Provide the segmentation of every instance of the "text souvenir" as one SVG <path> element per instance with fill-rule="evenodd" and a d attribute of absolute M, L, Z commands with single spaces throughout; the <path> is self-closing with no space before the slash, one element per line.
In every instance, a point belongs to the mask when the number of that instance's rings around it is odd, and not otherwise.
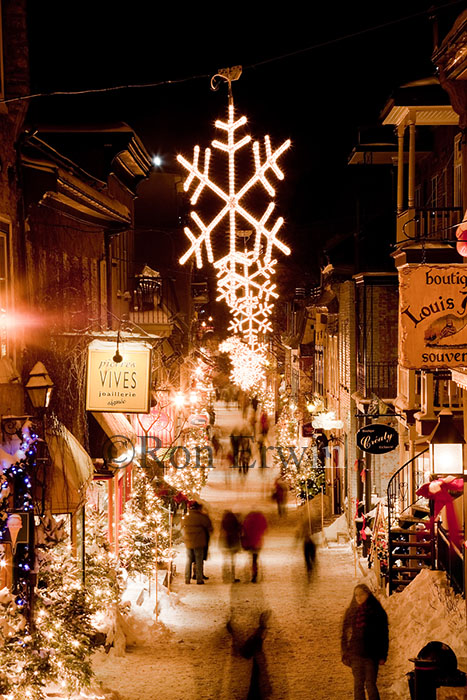
<path fill-rule="evenodd" d="M 400 338 L 400 363 L 404 368 L 414 369 L 449 368 L 467 365 L 467 267 L 463 264 L 437 265 L 418 265 L 408 264 L 399 269 L 400 291 L 399 322 Z"/>

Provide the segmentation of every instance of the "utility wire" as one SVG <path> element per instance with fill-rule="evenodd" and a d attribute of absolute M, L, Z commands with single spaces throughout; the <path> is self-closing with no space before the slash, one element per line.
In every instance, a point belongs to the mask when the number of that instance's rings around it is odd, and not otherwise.
<path fill-rule="evenodd" d="M 428 15 L 460 3 L 464 0 L 452 0 L 441 5 L 424 10 L 393 20 L 344 35 L 291 52 L 271 57 L 243 67 L 244 71 L 258 68 L 271 63 L 280 61 L 321 48 L 332 45 L 411 20 L 418 17 Z M 73 96 L 87 94 L 93 94 L 118 91 L 128 89 L 139 89 L 160 87 L 166 85 L 172 85 L 202 79 L 211 79 L 211 74 L 204 73 L 177 79 L 170 79 L 149 83 L 120 85 L 100 88 L 93 88 L 70 91 L 61 90 L 57 91 L 35 93 L 2 100 L 0 100 L 0 104 L 6 104 L 34 99 L 40 97 L 63 96 Z"/>

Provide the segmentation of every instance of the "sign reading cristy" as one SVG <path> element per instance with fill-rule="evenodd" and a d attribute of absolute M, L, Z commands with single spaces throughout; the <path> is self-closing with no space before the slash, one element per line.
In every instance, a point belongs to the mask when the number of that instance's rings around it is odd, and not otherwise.
<path fill-rule="evenodd" d="M 121 362 L 116 362 L 114 358 L 116 354 L 116 342 L 96 341 L 90 343 L 88 350 L 87 377 L 86 409 L 90 411 L 133 413 L 148 413 L 150 409 L 151 357 L 151 347 L 143 342 L 125 341 L 119 343 L 119 353 L 122 358 Z"/>
<path fill-rule="evenodd" d="M 399 308 L 400 354 L 400 362 L 403 367 L 414 369 L 466 366 L 467 362 L 467 265 L 461 264 L 439 265 L 414 265 L 408 264 L 399 269 L 400 297 Z"/>
<path fill-rule="evenodd" d="M 356 444 L 362 451 L 374 454 L 383 454 L 394 450 L 398 445 L 398 432 L 392 427 L 387 425 L 374 423 L 363 427 L 356 433 Z"/>

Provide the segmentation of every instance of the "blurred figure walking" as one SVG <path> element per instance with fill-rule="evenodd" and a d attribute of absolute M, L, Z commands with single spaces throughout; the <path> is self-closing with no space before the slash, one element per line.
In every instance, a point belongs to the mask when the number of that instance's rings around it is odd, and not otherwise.
<path fill-rule="evenodd" d="M 259 554 L 263 545 L 264 536 L 268 527 L 267 521 L 264 515 L 261 511 L 251 511 L 245 518 L 243 524 L 241 541 L 243 549 L 251 553 L 252 557 L 251 564 L 251 573 L 252 575 L 251 582 L 256 583 L 258 575 L 258 564 Z"/>
<path fill-rule="evenodd" d="M 263 650 L 263 642 L 266 635 L 267 627 L 270 615 L 270 611 L 265 611 L 260 614 L 258 627 L 242 644 L 234 629 L 231 620 L 228 621 L 226 627 L 232 638 L 234 653 L 239 655 L 246 659 L 252 659 L 251 672 L 248 693 L 245 700 L 266 700 L 272 696 L 272 690 L 268 671 L 267 664 Z"/>
<path fill-rule="evenodd" d="M 275 480 L 274 487 L 272 497 L 276 501 L 278 512 L 279 517 L 282 517 L 282 515 L 286 514 L 286 508 L 288 496 L 288 485 L 281 475 Z"/>
<path fill-rule="evenodd" d="M 307 571 L 308 580 L 310 582 L 314 566 L 316 555 L 316 547 L 313 538 L 313 526 L 310 519 L 305 505 L 301 507 L 301 520 L 296 533 L 296 538 L 302 541 L 306 569 Z"/>
<path fill-rule="evenodd" d="M 259 424 L 259 432 L 257 441 L 260 454 L 260 467 L 264 468 L 267 466 L 266 461 L 266 456 L 267 452 L 266 447 L 267 438 L 269 430 L 269 421 L 267 413 L 263 410 L 260 415 Z"/>
<path fill-rule="evenodd" d="M 227 583 L 230 582 L 235 583 L 241 580 L 235 577 L 235 560 L 236 554 L 240 551 L 242 526 L 237 516 L 230 510 L 226 510 L 223 515 L 220 527 L 220 532 L 219 543 L 222 550 L 224 558 L 223 567 L 223 581 Z"/>

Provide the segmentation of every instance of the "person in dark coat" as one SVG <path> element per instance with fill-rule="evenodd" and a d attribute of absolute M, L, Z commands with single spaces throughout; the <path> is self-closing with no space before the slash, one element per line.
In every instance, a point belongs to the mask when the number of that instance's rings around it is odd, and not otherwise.
<path fill-rule="evenodd" d="M 237 516 L 230 510 L 226 510 L 223 515 L 220 527 L 220 532 L 219 543 L 224 555 L 223 576 L 224 582 L 231 582 L 235 583 L 240 581 L 235 576 L 235 557 L 241 546 L 241 539 L 242 526 Z"/>
<path fill-rule="evenodd" d="M 313 528 L 311 520 L 306 510 L 302 510 L 301 516 L 301 520 L 296 533 L 296 538 L 302 540 L 304 556 L 308 579 L 310 582 L 312 574 L 316 555 L 316 548 L 313 539 Z"/>
<path fill-rule="evenodd" d="M 286 514 L 286 509 L 288 493 L 288 485 L 286 481 L 280 475 L 275 481 L 274 485 L 273 494 L 273 498 L 276 502 L 278 510 L 279 517 L 282 517 L 282 515 Z"/>
<path fill-rule="evenodd" d="M 355 587 L 353 599 L 345 614 L 344 618 L 341 642 L 343 663 L 351 667 L 354 678 L 354 700 L 365 700 L 365 688 L 369 700 L 381 700 L 376 683 L 379 666 L 385 663 L 387 657 L 389 641 L 387 613 L 365 584 L 360 584 Z"/>
<path fill-rule="evenodd" d="M 183 537 L 187 555 L 185 573 L 185 583 L 190 584 L 192 565 L 194 562 L 196 566 L 196 576 L 197 584 L 204 584 L 204 579 L 203 563 L 205 551 L 209 541 L 209 536 L 213 529 L 211 521 L 208 515 L 201 511 L 202 505 L 196 501 L 191 504 L 187 515 L 182 519 L 181 526 Z"/>
<path fill-rule="evenodd" d="M 259 553 L 263 545 L 264 536 L 267 530 L 267 520 L 261 511 L 251 511 L 245 518 L 243 524 L 243 528 L 241 541 L 243 549 L 252 553 L 252 575 L 251 582 L 256 583 L 258 574 L 258 563 Z"/>
<path fill-rule="evenodd" d="M 258 625 L 255 631 L 247 638 L 245 642 L 241 643 L 238 638 L 233 627 L 231 619 L 227 623 L 226 628 L 232 636 L 233 646 L 233 651 L 246 659 L 252 659 L 251 675 L 246 700 L 268 700 L 271 696 L 272 692 L 267 665 L 263 649 L 263 642 L 266 635 L 270 611 L 263 611 L 260 616 Z"/>

